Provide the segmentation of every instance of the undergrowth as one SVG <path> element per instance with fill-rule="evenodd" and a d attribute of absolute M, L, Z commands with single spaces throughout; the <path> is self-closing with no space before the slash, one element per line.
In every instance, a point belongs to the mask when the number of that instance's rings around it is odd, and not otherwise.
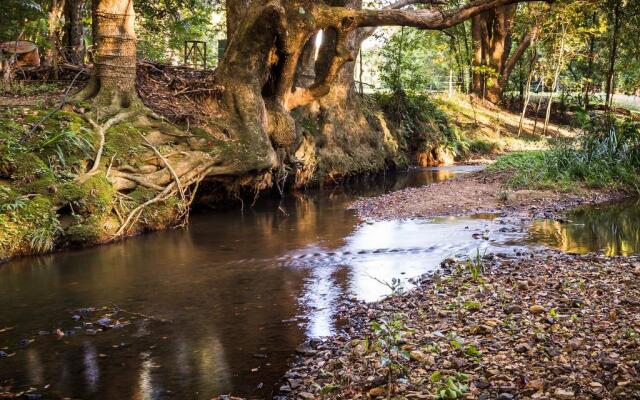
<path fill-rule="evenodd" d="M 625 119 L 617 119 L 613 117 L 596 117 L 592 116 L 584 121 L 581 135 L 573 141 L 560 143 L 545 151 L 530 151 L 514 153 L 499 157 L 494 165 L 488 168 L 491 172 L 508 171 L 513 173 L 507 184 L 510 188 L 517 189 L 529 188 L 534 189 L 554 188 L 564 190 L 574 190 L 580 187 L 615 189 L 634 191 L 640 193 L 640 180 L 638 176 L 640 169 L 640 141 L 638 123 Z"/>
<path fill-rule="evenodd" d="M 390 94 L 384 93 L 376 93 L 376 100 L 392 123 L 396 125 L 397 131 L 405 148 L 411 152 L 429 151 L 437 146 L 441 146 L 459 159 L 472 152 L 482 152 L 486 150 L 493 151 L 492 145 L 482 140 L 469 140 L 461 129 L 450 122 L 450 116 L 426 95 L 408 94 L 402 91 L 398 91 Z"/>

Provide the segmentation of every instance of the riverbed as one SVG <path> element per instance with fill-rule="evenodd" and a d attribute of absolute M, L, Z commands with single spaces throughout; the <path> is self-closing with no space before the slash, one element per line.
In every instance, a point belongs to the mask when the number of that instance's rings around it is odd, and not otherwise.
<path fill-rule="evenodd" d="M 250 208 L 194 213 L 189 228 L 150 234 L 108 246 L 21 259 L 0 266 L 0 385 L 13 387 L 13 391 L 33 387 L 46 398 L 122 399 L 209 398 L 226 392 L 251 398 L 269 398 L 299 347 L 306 339 L 332 335 L 345 323 L 336 319 L 345 298 L 372 302 L 390 293 L 394 278 L 405 288 L 411 287 L 410 279 L 437 269 L 444 258 L 472 256 L 490 251 L 515 252 L 528 240 L 548 244 L 526 225 L 507 224 L 500 214 L 481 214 L 473 217 L 364 221 L 345 208 L 354 200 L 391 191 L 442 182 L 460 173 L 476 171 L 476 166 L 429 169 L 416 169 L 328 190 L 307 192 L 282 199 L 267 198 Z"/>

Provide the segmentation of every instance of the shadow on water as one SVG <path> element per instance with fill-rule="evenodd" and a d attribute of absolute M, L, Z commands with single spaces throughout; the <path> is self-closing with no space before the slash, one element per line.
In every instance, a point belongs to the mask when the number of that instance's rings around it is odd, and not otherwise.
<path fill-rule="evenodd" d="M 387 293 L 388 288 L 374 279 L 410 278 L 434 269 L 443 258 L 458 253 L 468 253 L 480 246 L 478 235 L 497 229 L 490 218 L 362 222 L 345 207 L 352 200 L 402 188 L 440 182 L 470 168 L 447 168 L 436 170 L 415 169 L 374 182 L 368 181 L 331 190 L 290 196 L 283 200 L 265 199 L 251 209 L 194 214 L 191 225 L 186 229 L 154 233 L 108 246 L 21 259 L 0 266 L 0 329 L 14 327 L 0 334 L 0 349 L 12 357 L 0 357 L 0 384 L 22 387 L 51 385 L 45 398 L 62 397 L 108 399 L 210 398 L 217 393 L 233 393 L 251 397 L 267 397 L 290 361 L 296 348 L 305 338 L 332 334 L 336 330 L 334 312 L 341 299 L 350 296 L 372 301 Z M 132 321 L 130 326 L 89 335 L 85 319 L 72 320 L 75 308 L 116 306 L 126 310 L 172 320 L 166 323 L 118 314 L 112 318 Z M 52 333 L 58 328 L 76 333 L 59 338 Z M 35 339 L 34 343 L 19 345 L 23 339 Z"/>
<path fill-rule="evenodd" d="M 621 255 L 625 256 L 640 253 L 640 202 L 636 200 L 630 200 L 621 203 L 591 207 L 578 208 L 568 216 L 569 222 L 562 223 L 551 220 L 534 221 L 529 231 L 529 241 L 542 244 L 559 249 L 566 252 L 578 253 L 601 252 L 608 256 Z"/>

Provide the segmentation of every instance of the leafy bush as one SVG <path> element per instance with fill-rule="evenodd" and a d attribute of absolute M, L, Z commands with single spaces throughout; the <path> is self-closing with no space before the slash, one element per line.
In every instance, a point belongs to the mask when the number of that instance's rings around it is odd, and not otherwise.
<path fill-rule="evenodd" d="M 391 121 L 397 124 L 398 131 L 401 137 L 403 146 L 411 151 L 423 151 L 440 145 L 449 150 L 457 157 L 464 156 L 470 149 L 471 144 L 460 130 L 449 122 L 448 115 L 443 111 L 426 95 L 410 95 L 401 90 L 389 94 L 381 93 L 376 94 L 377 101 Z"/>

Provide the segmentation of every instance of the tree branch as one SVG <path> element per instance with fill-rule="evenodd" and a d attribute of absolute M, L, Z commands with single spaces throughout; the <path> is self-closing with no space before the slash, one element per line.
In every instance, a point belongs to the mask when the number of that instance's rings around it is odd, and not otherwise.
<path fill-rule="evenodd" d="M 465 6 L 450 10 L 427 9 L 411 10 L 386 9 L 380 10 L 363 10 L 318 5 L 318 15 L 319 27 L 326 28 L 344 29 L 350 27 L 406 26 L 424 29 L 440 29 L 449 28 L 486 11 L 499 7 L 526 1 L 541 1 L 539 0 L 476 0 Z M 554 0 L 545 0 L 550 3 Z"/>
<path fill-rule="evenodd" d="M 516 49 L 511 55 L 505 65 L 500 77 L 500 82 L 504 88 L 504 86 L 518 61 L 537 36 L 539 28 L 537 23 L 521 40 L 518 47 Z"/>

